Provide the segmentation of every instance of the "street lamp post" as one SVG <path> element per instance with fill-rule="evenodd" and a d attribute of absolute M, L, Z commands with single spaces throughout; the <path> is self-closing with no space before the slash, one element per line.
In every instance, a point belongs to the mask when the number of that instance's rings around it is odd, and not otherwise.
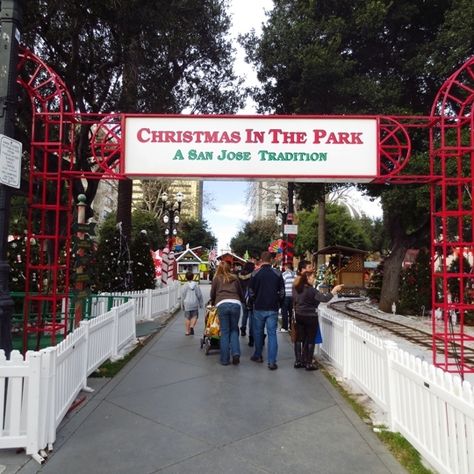
<path fill-rule="evenodd" d="M 280 209 L 281 202 L 281 198 L 280 194 L 276 194 L 274 199 L 275 209 L 276 222 L 278 226 L 282 227 L 281 236 L 284 237 L 284 227 L 287 222 L 288 213 L 287 209 L 286 204 L 283 204 L 282 209 Z M 283 241 L 282 264 L 286 263 L 285 255 L 286 249 L 286 242 L 284 238 Z"/>
<path fill-rule="evenodd" d="M 167 238 L 167 247 L 171 252 L 173 245 L 173 239 L 177 234 L 177 227 L 180 221 L 181 206 L 183 201 L 184 197 L 183 193 L 179 192 L 175 194 L 175 202 L 168 202 L 169 195 L 164 191 L 161 196 L 162 203 L 163 217 L 163 222 L 166 226 L 165 230 L 165 234 Z"/>
<path fill-rule="evenodd" d="M 12 138 L 14 134 L 17 101 L 16 88 L 18 54 L 21 31 L 21 23 L 24 4 L 23 0 L 1 0 L 0 5 L 0 28 L 1 32 L 0 47 L 0 134 Z M 11 190 L 6 184 L 0 184 L 0 349 L 3 349 L 8 359 L 12 349 L 11 322 L 13 303 L 9 290 L 9 273 L 10 269 L 7 259 L 7 249 L 9 226 Z"/>

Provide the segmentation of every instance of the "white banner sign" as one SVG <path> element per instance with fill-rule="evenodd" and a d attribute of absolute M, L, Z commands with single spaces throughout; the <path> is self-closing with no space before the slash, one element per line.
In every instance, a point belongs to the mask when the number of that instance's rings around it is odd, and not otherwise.
<path fill-rule="evenodd" d="M 157 176 L 175 178 L 179 177 L 202 178 L 264 179 L 268 178 L 301 181 L 309 180 L 369 181 L 377 176 L 377 118 L 320 118 L 296 117 L 201 116 L 125 116 L 125 138 L 124 171 L 126 175 L 133 177 Z"/>

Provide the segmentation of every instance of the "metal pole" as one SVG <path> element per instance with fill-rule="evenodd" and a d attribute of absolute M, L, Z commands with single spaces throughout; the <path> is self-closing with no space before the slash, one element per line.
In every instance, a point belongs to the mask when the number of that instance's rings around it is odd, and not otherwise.
<path fill-rule="evenodd" d="M 17 68 L 20 36 L 21 32 L 22 0 L 2 0 L 0 16 L 0 133 L 13 139 L 17 99 L 16 90 Z M 9 227 L 11 188 L 0 183 L 0 349 L 4 350 L 8 358 L 12 349 L 11 320 L 13 309 L 13 301 L 10 296 L 9 287 L 9 273 L 10 269 L 7 260 L 7 250 Z"/>
<path fill-rule="evenodd" d="M 294 192 L 295 182 L 288 182 L 288 205 L 287 224 L 293 224 L 294 218 Z M 293 265 L 294 253 L 294 244 L 295 238 L 294 234 L 288 234 L 286 242 L 286 263 Z"/>

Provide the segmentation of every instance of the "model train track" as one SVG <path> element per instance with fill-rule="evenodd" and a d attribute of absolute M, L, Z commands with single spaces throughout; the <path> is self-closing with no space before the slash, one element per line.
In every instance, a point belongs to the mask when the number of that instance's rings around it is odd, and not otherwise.
<path fill-rule="evenodd" d="M 388 320 L 350 307 L 354 302 L 363 300 L 354 300 L 350 301 L 340 301 L 328 303 L 328 307 L 353 319 L 356 319 L 391 332 L 391 333 L 421 347 L 432 350 L 433 346 L 433 339 L 431 333 L 402 323 Z M 474 348 L 464 346 L 464 362 L 469 365 L 474 365 Z M 454 359 L 458 358 L 461 350 L 461 346 L 455 342 L 450 343 L 451 348 L 448 352 L 449 357 Z M 438 353 L 445 353 L 442 348 L 437 347 Z"/>

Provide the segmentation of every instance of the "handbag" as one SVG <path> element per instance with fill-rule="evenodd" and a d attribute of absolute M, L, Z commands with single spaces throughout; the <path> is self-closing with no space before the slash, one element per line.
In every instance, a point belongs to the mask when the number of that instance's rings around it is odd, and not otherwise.
<path fill-rule="evenodd" d="M 322 344 L 323 341 L 319 323 L 318 322 L 316 335 L 314 343 L 317 344 Z"/>
<path fill-rule="evenodd" d="M 293 316 L 291 321 L 290 336 L 291 340 L 293 343 L 297 342 L 298 335 L 297 332 L 297 327 L 296 320 Z"/>

